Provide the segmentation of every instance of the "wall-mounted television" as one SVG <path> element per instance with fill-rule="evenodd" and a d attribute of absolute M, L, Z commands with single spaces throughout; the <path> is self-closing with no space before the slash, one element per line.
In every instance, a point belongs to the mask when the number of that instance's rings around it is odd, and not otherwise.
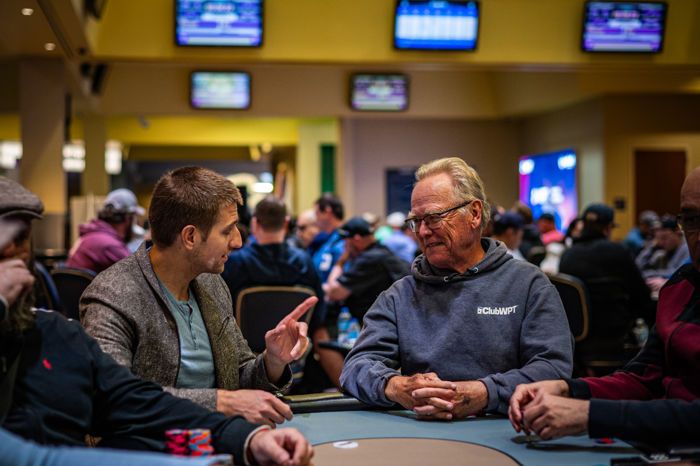
<path fill-rule="evenodd" d="M 557 230 L 564 231 L 578 214 L 577 169 L 577 157 L 575 151 L 570 149 L 560 151 L 520 157 L 519 162 L 519 200 L 532 208 L 533 218 L 537 219 L 544 213 L 554 214 Z"/>
<path fill-rule="evenodd" d="M 249 73 L 237 71 L 196 71 L 191 73 L 190 88 L 190 103 L 193 108 L 198 109 L 246 109 L 250 107 L 251 101 L 251 79 Z"/>
<path fill-rule="evenodd" d="M 656 53 L 661 52 L 663 46 L 665 23 L 667 12 L 667 4 L 663 2 L 600 1 L 587 1 L 584 8 L 582 43 L 582 49 L 587 52 L 615 52 Z"/>
<path fill-rule="evenodd" d="M 397 0 L 394 21 L 394 45 L 397 50 L 475 50 L 477 46 L 479 19 L 479 1 L 455 0 Z"/>
<path fill-rule="evenodd" d="M 176 44 L 180 46 L 216 46 L 239 47 L 261 47 L 263 39 L 263 0 L 175 0 L 175 32 Z"/>
<path fill-rule="evenodd" d="M 408 78 L 406 75 L 394 73 L 389 74 L 359 73 L 352 75 L 351 80 L 350 105 L 352 109 L 360 111 L 405 111 L 408 107 Z"/>

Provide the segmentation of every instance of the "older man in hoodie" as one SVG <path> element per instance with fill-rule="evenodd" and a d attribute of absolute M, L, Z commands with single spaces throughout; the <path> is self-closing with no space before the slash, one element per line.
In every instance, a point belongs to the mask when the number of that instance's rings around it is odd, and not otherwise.
<path fill-rule="evenodd" d="M 549 379 L 554 374 L 570 374 L 572 369 L 572 339 L 561 300 L 546 276 L 532 264 L 514 260 L 503 245 L 481 235 L 490 213 L 482 183 L 476 171 L 459 158 L 446 158 L 433 161 L 419 168 L 411 201 L 411 211 L 406 223 L 416 234 L 423 253 L 413 264 L 412 275 L 398 281 L 377 299 L 365 316 L 363 330 L 357 343 L 346 359 L 341 379 L 342 388 L 363 401 L 374 405 L 390 406 L 396 403 L 413 410 L 422 418 L 448 420 L 482 412 L 506 413 L 510 396 L 519 382 Z"/>

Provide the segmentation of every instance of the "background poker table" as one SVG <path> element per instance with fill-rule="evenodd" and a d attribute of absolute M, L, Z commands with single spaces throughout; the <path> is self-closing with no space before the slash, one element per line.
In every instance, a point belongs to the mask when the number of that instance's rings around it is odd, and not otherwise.
<path fill-rule="evenodd" d="M 355 410 L 351 411 L 316 412 L 295 414 L 293 420 L 285 423 L 283 427 L 294 427 L 300 430 L 314 446 L 316 452 L 313 462 L 315 466 L 339 464 L 423 464 L 516 465 L 609 465 L 612 458 L 634 456 L 640 453 L 624 442 L 617 440 L 610 444 L 602 444 L 583 436 L 536 443 L 537 449 L 525 443 L 516 443 L 512 439 L 519 436 L 505 417 L 493 416 L 480 417 L 448 422 L 417 420 L 414 413 L 407 411 L 380 411 Z"/>

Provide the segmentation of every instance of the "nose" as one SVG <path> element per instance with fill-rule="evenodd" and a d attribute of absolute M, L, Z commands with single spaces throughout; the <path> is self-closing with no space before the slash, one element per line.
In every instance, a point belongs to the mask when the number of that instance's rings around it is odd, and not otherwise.
<path fill-rule="evenodd" d="M 417 235 L 421 237 L 424 237 L 429 236 L 433 233 L 431 229 L 427 227 L 424 221 L 421 221 L 418 228 Z"/>
<path fill-rule="evenodd" d="M 242 240 L 240 232 L 237 227 L 234 227 L 233 231 L 232 232 L 232 236 L 229 242 L 229 247 L 231 250 L 236 249 L 238 249 L 242 247 Z"/>

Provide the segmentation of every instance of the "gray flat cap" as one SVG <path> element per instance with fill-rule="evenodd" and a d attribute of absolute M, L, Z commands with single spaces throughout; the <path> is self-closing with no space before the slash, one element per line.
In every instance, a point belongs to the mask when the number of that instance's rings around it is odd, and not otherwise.
<path fill-rule="evenodd" d="M 41 218 L 44 207 L 40 199 L 34 194 L 16 182 L 6 177 L 0 176 L 0 218 L 10 216 L 28 216 L 34 218 Z"/>

